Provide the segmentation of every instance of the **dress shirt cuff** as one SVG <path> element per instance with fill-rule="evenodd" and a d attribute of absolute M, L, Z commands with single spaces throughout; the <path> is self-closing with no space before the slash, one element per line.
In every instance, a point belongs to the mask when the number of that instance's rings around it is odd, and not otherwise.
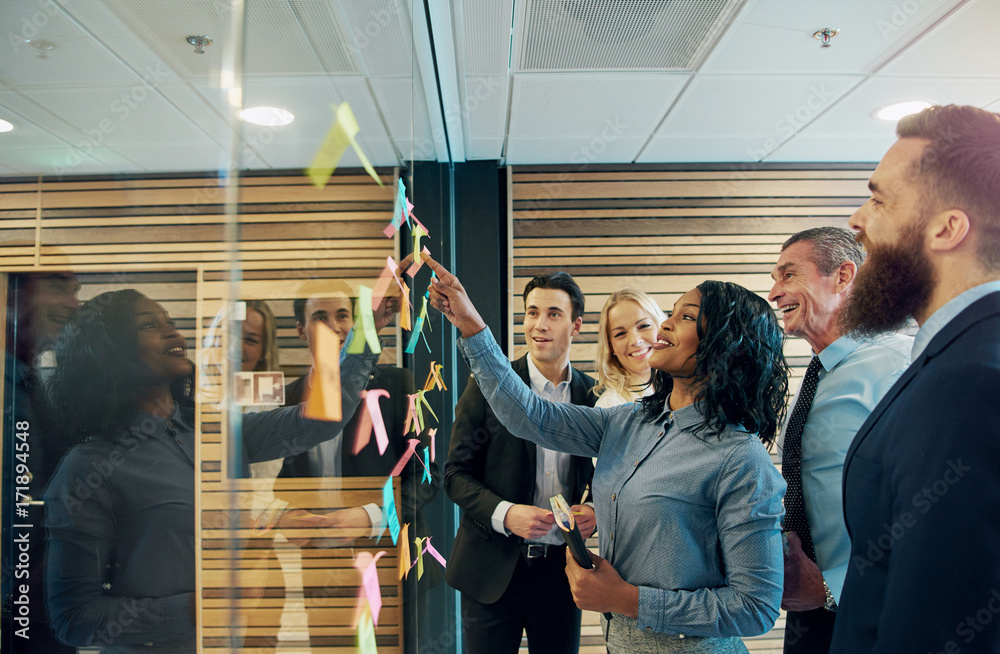
<path fill-rule="evenodd" d="M 650 631 L 662 633 L 667 633 L 664 624 L 664 617 L 666 610 L 666 604 L 664 600 L 664 594 L 662 590 L 643 586 L 639 586 L 639 596 L 637 628 L 643 631 Z"/>
<path fill-rule="evenodd" d="M 372 528 L 369 538 L 378 538 L 383 530 L 387 522 L 384 518 L 382 510 L 378 504 L 370 503 L 362 507 L 368 515 Z"/>
<path fill-rule="evenodd" d="M 829 570 L 822 570 L 821 573 L 834 598 L 835 602 L 840 603 L 840 599 L 844 584 L 848 565 L 846 563 Z"/>
<path fill-rule="evenodd" d="M 492 348 L 496 343 L 489 326 L 477 333 L 468 337 L 462 337 L 458 340 L 457 344 L 460 351 L 465 358 L 477 358 Z"/>
<path fill-rule="evenodd" d="M 492 514 L 491 520 L 491 524 L 494 530 L 499 533 L 506 536 L 511 535 L 511 532 L 506 529 L 504 525 L 506 514 L 513 505 L 513 503 L 504 500 L 499 503 Z"/>

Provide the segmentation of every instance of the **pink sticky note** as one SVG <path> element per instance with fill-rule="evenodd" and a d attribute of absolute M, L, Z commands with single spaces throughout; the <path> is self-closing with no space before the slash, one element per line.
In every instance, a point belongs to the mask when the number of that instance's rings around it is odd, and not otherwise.
<path fill-rule="evenodd" d="M 408 439 L 408 447 L 390 474 L 390 476 L 398 476 L 401 472 L 412 455 L 415 451 L 415 449 L 419 443 L 419 439 Z"/>
<path fill-rule="evenodd" d="M 430 459 L 433 463 L 435 460 L 435 439 L 437 428 L 432 428 L 427 431 L 430 437 Z"/>
<path fill-rule="evenodd" d="M 379 452 L 383 455 L 388 445 L 388 438 L 378 401 L 382 397 L 389 397 L 388 391 L 384 389 L 375 389 L 371 391 L 361 391 L 360 395 L 365 404 L 366 411 L 362 413 L 358 421 L 358 426 L 352 451 L 353 454 L 357 454 L 369 443 L 372 431 L 374 431 Z"/>
<path fill-rule="evenodd" d="M 387 265 L 382 271 L 379 278 L 374 286 L 372 298 L 372 310 L 377 311 L 380 304 L 393 280 L 393 271 L 398 268 L 391 256 L 387 258 Z"/>
<path fill-rule="evenodd" d="M 419 435 L 421 428 L 419 418 L 417 403 L 419 398 L 419 394 L 408 394 L 409 404 L 407 415 L 404 426 L 404 434 L 410 433 L 412 424 L 413 430 Z"/>
<path fill-rule="evenodd" d="M 387 552 L 381 551 L 374 556 L 368 552 L 361 552 L 355 557 L 354 565 L 362 574 L 362 589 L 368 601 L 374 624 L 378 625 L 378 618 L 382 604 L 379 581 L 378 579 L 376 563 Z"/>
<path fill-rule="evenodd" d="M 446 561 L 441 555 L 433 546 L 430 541 L 431 537 L 429 535 L 425 540 L 424 552 L 431 554 L 443 567 L 446 567 Z"/>

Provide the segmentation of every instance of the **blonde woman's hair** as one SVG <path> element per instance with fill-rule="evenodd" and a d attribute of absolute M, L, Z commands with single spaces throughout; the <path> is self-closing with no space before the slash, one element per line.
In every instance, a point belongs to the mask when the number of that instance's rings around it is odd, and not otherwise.
<path fill-rule="evenodd" d="M 264 319 L 264 336 L 265 342 L 263 350 L 263 354 L 253 371 L 280 371 L 276 321 L 273 313 L 267 302 L 260 300 L 246 300 L 246 311 L 257 311 Z"/>
<path fill-rule="evenodd" d="M 597 373 L 597 382 L 592 391 L 599 397 L 608 389 L 612 389 L 624 397 L 630 397 L 630 378 L 628 373 L 618 360 L 610 344 L 610 337 L 608 333 L 608 315 L 611 309 L 623 301 L 634 301 L 654 322 L 657 327 L 666 319 L 665 314 L 648 294 L 632 288 L 626 288 L 613 292 L 605 303 L 600 314 L 595 369 Z"/>

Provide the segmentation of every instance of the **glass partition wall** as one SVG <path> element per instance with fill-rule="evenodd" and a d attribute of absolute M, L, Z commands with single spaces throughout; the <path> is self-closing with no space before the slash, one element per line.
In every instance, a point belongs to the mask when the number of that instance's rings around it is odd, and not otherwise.
<path fill-rule="evenodd" d="M 428 45 L 422 4 L 403 0 L 144 3 L 130 0 L 8 2 L 0 11 L 5 53 L 0 58 L 0 117 L 14 125 L 1 147 L 11 147 L 0 169 L 0 262 L 7 302 L 3 445 L 3 651 L 354 651 L 453 651 L 456 639 L 453 595 L 444 589 L 442 562 L 449 552 L 454 518 L 440 487 L 453 401 L 444 394 L 453 373 L 434 366 L 453 359 L 440 318 L 420 316 L 429 270 L 391 272 L 416 244 L 437 253 L 443 237 L 414 204 L 413 162 L 439 158 L 414 49 Z M 380 296 L 409 306 L 385 325 L 376 320 Z M 340 345 L 348 334 L 361 353 Z"/>

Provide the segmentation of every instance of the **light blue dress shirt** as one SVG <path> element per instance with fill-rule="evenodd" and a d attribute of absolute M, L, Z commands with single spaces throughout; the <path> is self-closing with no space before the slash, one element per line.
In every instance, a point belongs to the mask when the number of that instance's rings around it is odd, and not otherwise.
<path fill-rule="evenodd" d="M 963 310 L 976 301 L 989 294 L 1000 291 L 1000 279 L 976 286 L 960 294 L 935 311 L 920 328 L 915 338 L 911 355 L 911 362 L 916 360 L 922 353 L 932 338 Z"/>
<path fill-rule="evenodd" d="M 822 365 L 815 396 L 805 423 L 801 440 L 801 469 L 803 496 L 816 556 L 816 562 L 835 600 L 839 602 L 849 561 L 851 545 L 844 519 L 842 501 L 842 474 L 847 451 L 858 430 L 887 391 L 908 367 L 913 337 L 897 334 L 887 334 L 862 343 L 844 335 L 821 351 L 818 356 Z M 778 439 L 778 452 L 782 454 L 787 418 Z M 794 407 L 798 397 L 797 392 L 789 407 Z"/>
<path fill-rule="evenodd" d="M 639 629 L 669 634 L 714 637 L 754 636 L 770 630 L 779 614 L 783 571 L 780 532 L 784 483 L 760 440 L 731 426 L 721 435 L 694 434 L 693 429 L 705 421 L 696 405 L 665 413 L 655 421 L 647 420 L 638 403 L 606 409 L 548 402 L 537 397 L 512 370 L 488 329 L 471 337 L 460 339 L 458 346 L 500 422 L 514 435 L 579 456 L 598 456 L 593 483 L 595 508 L 600 532 L 600 552 L 627 582 L 639 587 Z"/>

